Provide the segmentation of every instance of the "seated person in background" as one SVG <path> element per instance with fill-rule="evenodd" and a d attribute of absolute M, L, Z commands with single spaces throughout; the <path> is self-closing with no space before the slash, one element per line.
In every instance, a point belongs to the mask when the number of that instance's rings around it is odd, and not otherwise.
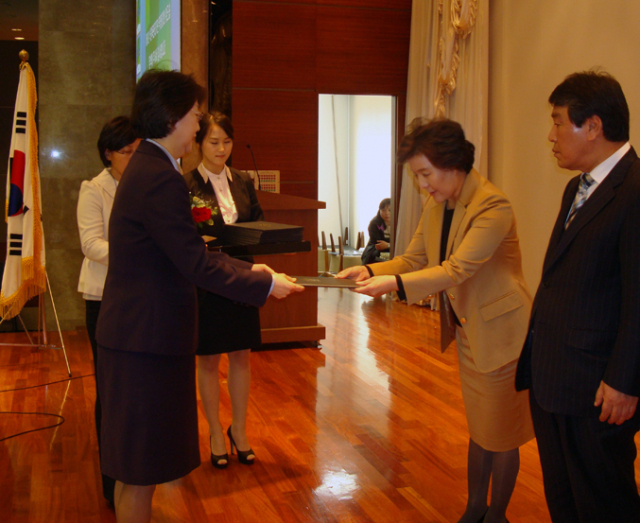
<path fill-rule="evenodd" d="M 390 199 L 386 198 L 379 203 L 379 210 L 377 214 L 371 221 L 368 228 L 369 240 L 361 258 L 364 265 L 383 261 L 379 254 L 382 252 L 388 253 L 390 250 L 390 224 L 391 220 Z"/>

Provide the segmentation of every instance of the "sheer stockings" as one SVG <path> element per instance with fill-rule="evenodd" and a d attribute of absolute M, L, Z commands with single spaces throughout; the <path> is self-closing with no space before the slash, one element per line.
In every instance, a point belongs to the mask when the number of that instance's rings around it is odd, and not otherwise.
<path fill-rule="evenodd" d="M 514 488 L 520 465 L 519 448 L 503 452 L 492 452 L 484 449 L 470 439 L 468 457 L 468 500 L 465 512 L 457 523 L 506 523 L 506 510 Z M 487 501 L 490 479 L 492 479 L 491 498 L 491 505 L 487 506 Z"/>

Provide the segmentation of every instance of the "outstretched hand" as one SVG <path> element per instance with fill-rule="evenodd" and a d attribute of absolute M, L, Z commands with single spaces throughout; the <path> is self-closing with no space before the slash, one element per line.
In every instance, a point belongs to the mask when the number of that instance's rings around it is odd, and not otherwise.
<path fill-rule="evenodd" d="M 295 292 L 300 292 L 304 291 L 304 287 L 300 285 L 295 284 L 296 279 L 282 273 L 273 273 L 274 284 L 270 295 L 278 299 L 282 299 Z"/>
<path fill-rule="evenodd" d="M 350 279 L 356 281 L 356 282 L 365 280 L 369 278 L 370 276 L 369 272 L 366 267 L 361 265 L 359 265 L 350 267 L 339 272 L 336 276 L 336 278 L 343 279 Z"/>
<path fill-rule="evenodd" d="M 363 281 L 357 281 L 358 287 L 352 289 L 355 293 L 364 294 L 373 297 L 378 297 L 390 292 L 398 290 L 398 287 L 396 277 L 392 275 L 384 275 L 382 276 L 375 276 Z"/>
<path fill-rule="evenodd" d="M 275 274 L 275 271 L 267 265 L 265 264 L 253 264 L 251 268 L 252 271 L 259 272 L 264 272 L 270 274 Z"/>
<path fill-rule="evenodd" d="M 635 412 L 639 398 L 635 396 L 631 396 L 616 390 L 601 381 L 600 385 L 597 391 L 594 405 L 597 407 L 602 405 L 602 410 L 599 419 L 602 422 L 608 421 L 609 424 L 615 424 L 619 425 L 633 416 Z"/>

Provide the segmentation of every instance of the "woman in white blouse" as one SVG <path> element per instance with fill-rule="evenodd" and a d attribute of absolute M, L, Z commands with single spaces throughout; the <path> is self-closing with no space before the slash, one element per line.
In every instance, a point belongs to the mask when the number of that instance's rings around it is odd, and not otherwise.
<path fill-rule="evenodd" d="M 199 289 L 199 342 L 197 352 L 198 387 L 210 430 L 211 460 L 214 467 L 222 469 L 228 465 L 228 458 L 222 425 L 219 419 L 220 390 L 218 372 L 221 355 L 226 353 L 229 361 L 228 376 L 228 388 L 232 410 L 232 422 L 227 430 L 232 454 L 236 448 L 240 463 L 247 465 L 253 464 L 255 456 L 248 442 L 246 431 L 246 423 L 250 385 L 250 349 L 261 345 L 260 322 L 257 308 L 244 305 Z M 230 168 L 226 164 L 233 147 L 234 130 L 229 117 L 219 112 L 213 112 L 203 116 L 196 139 L 201 148 L 203 159 L 198 168 L 184 175 L 192 196 L 202 199 L 212 211 L 210 219 L 203 221 L 194 215 L 200 234 L 217 238 L 222 237 L 225 224 L 261 220 L 265 219 L 251 179 L 247 173 Z"/>
<path fill-rule="evenodd" d="M 97 348 L 95 336 L 97 322 L 107 270 L 109 249 L 108 240 L 108 224 L 117 185 L 127 165 L 139 142 L 135 135 L 128 117 L 120 116 L 107 122 L 102 129 L 98 141 L 98 151 L 105 167 L 101 173 L 93 179 L 81 183 L 77 209 L 77 219 L 82 251 L 85 257 L 81 269 L 78 287 L 78 291 L 82 293 L 86 307 L 86 326 L 93 354 L 94 366 L 97 374 Z M 114 480 L 103 475 L 103 494 L 106 499 L 113 502 Z M 96 390 L 95 419 L 99 446 L 100 434 L 101 407 L 99 397 Z"/>

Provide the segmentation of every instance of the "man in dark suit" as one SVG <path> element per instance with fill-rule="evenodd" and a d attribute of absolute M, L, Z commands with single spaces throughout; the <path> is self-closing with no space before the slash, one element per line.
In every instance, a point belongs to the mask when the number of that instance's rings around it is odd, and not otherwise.
<path fill-rule="evenodd" d="M 583 172 L 568 183 L 545 257 L 541 281 L 533 304 L 528 337 L 519 362 L 516 383 L 518 390 L 529 389 L 532 414 L 542 466 L 546 499 L 554 523 L 635 523 L 640 522 L 640 500 L 634 474 L 636 451 L 634 437 L 640 428 L 640 415 L 636 410 L 640 388 L 640 160 L 629 143 L 629 110 L 619 82 L 606 73 L 592 71 L 570 75 L 551 94 L 553 125 L 549 136 L 559 167 Z"/>

